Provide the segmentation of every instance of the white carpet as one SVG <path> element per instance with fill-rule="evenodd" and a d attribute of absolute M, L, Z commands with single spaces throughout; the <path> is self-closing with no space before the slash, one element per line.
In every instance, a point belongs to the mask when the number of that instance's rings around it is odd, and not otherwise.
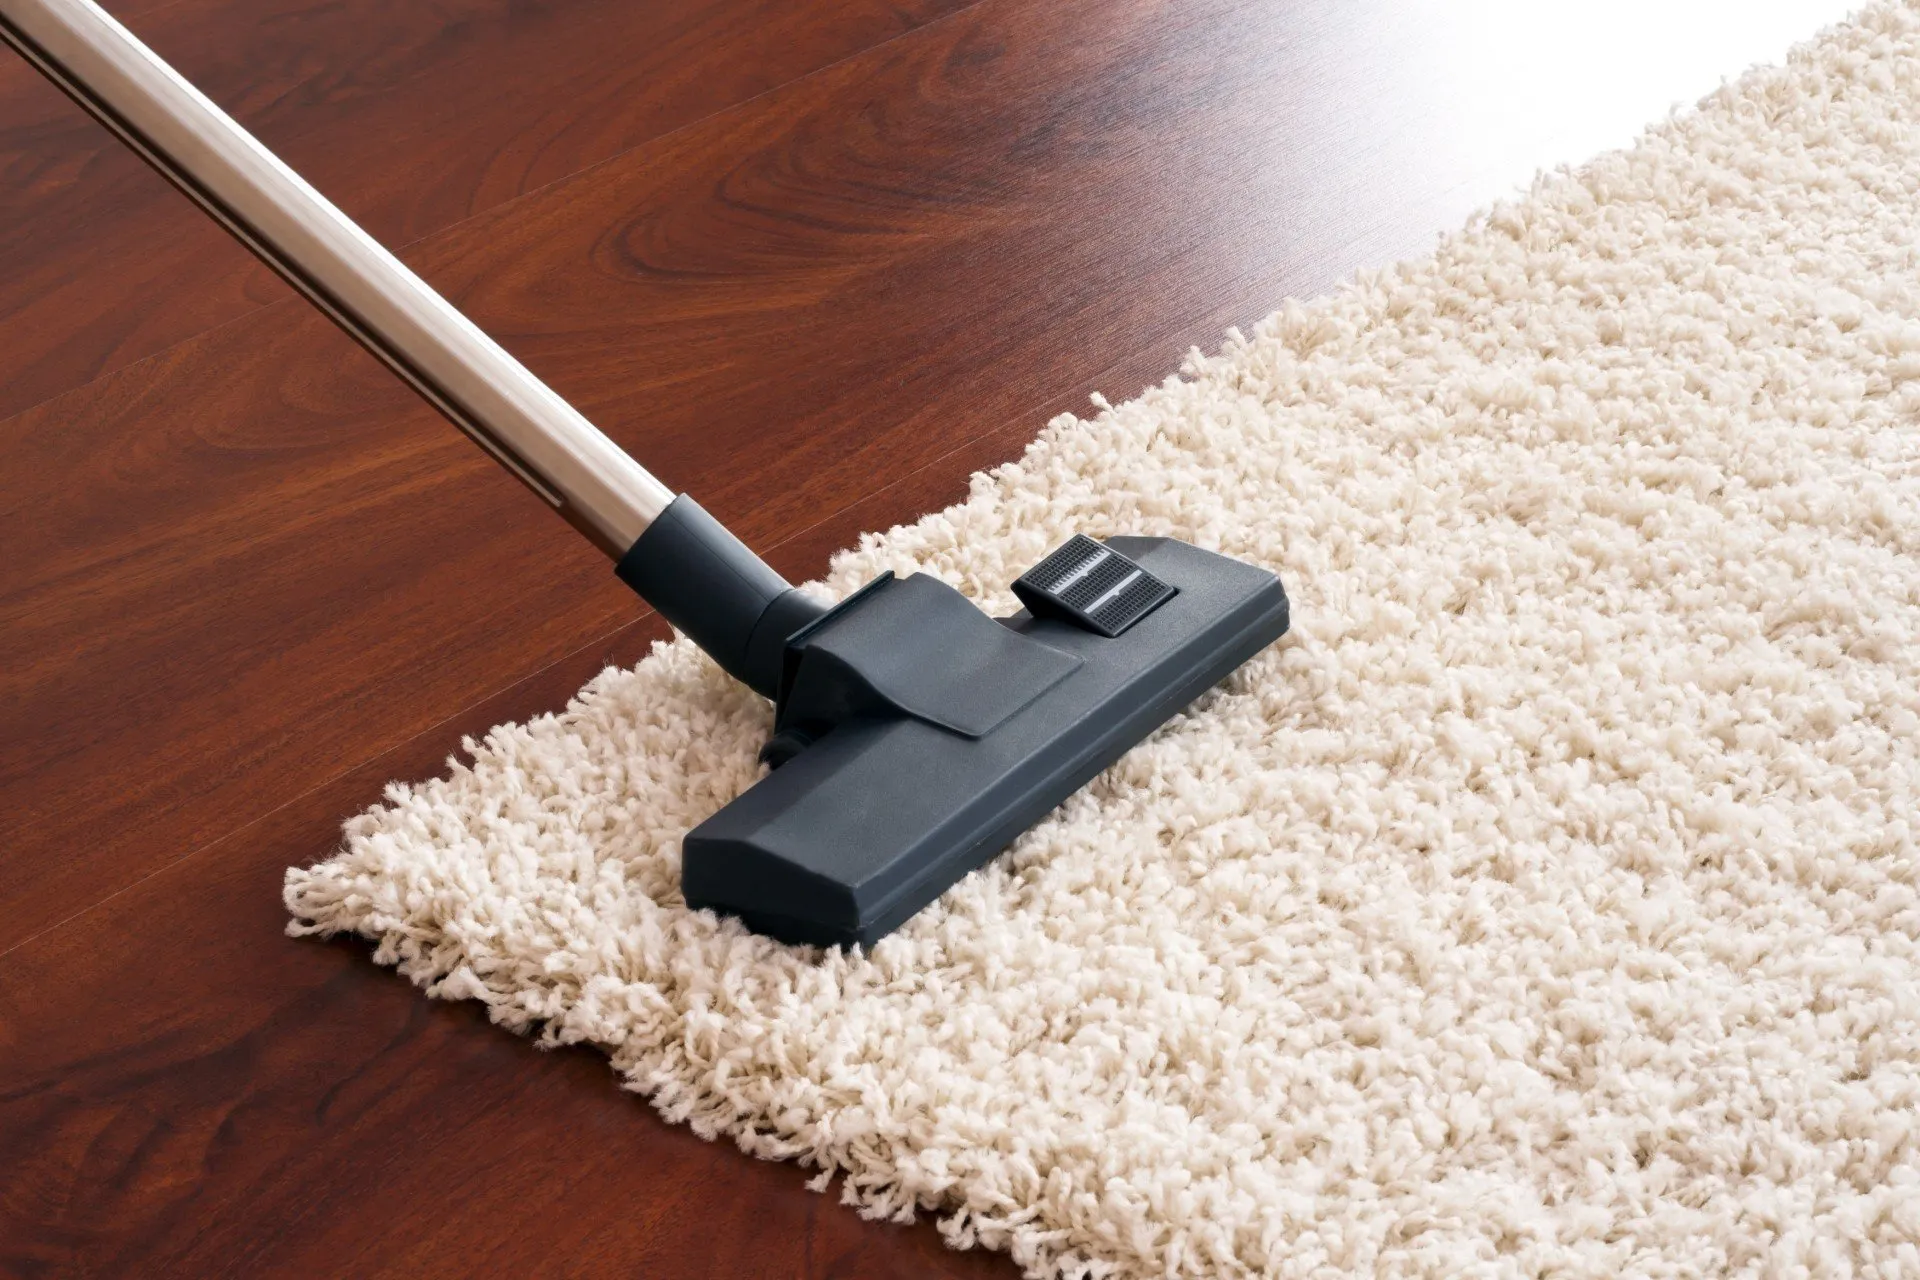
<path fill-rule="evenodd" d="M 789 951 L 684 908 L 677 895 L 678 837 L 752 780 L 768 711 L 682 643 L 596 680 L 563 715 L 498 729 L 445 779 L 391 790 L 331 861 L 287 874 L 294 933 L 355 931 L 434 996 L 486 1000 L 496 1021 L 551 1042 L 593 1041 L 667 1115 L 756 1152 L 847 1173 L 846 1195 L 879 1214 L 937 1211 L 955 1243 L 1010 1250 L 1032 1276 L 1920 1276 L 1920 52 L 1920 15 L 1885 9 L 1713 97 L 1700 110 L 1476 223 L 1433 256 L 1284 312 L 1130 405 L 1052 426 L 1020 463 L 975 480 L 970 500 L 841 558 L 830 586 L 843 593 L 882 568 L 931 571 L 1005 610 L 1004 583 L 1072 531 L 1171 533 L 1279 568 L 1294 598 L 1294 632 L 870 956 Z"/>

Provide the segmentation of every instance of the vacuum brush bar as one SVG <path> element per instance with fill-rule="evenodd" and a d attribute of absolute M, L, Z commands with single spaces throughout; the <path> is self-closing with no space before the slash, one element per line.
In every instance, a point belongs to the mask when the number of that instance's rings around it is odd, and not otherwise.
<path fill-rule="evenodd" d="M 675 497 L 668 489 L 91 0 L 0 0 L 0 37 L 118 137 L 617 561 Z"/>

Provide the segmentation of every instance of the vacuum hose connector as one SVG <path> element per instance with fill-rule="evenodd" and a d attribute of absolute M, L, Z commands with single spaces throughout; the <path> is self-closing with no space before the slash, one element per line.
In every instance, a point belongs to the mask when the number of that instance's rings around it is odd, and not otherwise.
<path fill-rule="evenodd" d="M 653 520 L 617 564 L 615 573 L 676 628 L 691 638 L 728 672 L 768 698 L 777 696 L 786 638 L 828 611 L 793 587 L 687 495 L 682 493 Z"/>

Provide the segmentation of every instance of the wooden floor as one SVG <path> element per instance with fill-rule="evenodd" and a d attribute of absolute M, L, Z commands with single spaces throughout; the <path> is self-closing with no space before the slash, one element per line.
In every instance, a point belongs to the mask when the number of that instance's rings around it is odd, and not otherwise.
<path fill-rule="evenodd" d="M 0 73 L 0 1267 L 5 1275 L 598 1275 L 744 1277 L 1011 1276 L 1004 1258 L 946 1253 L 931 1228 L 872 1224 L 802 1187 L 803 1175 L 665 1126 L 588 1051 L 541 1054 L 465 1006 L 430 1003 L 352 944 L 282 937 L 281 869 L 327 853 L 343 817 L 376 800 L 386 779 L 432 775 L 465 734 L 556 706 L 606 662 L 630 663 L 665 632 L 612 578 L 605 561 L 22 65 L 6 58 Z M 819 574 L 834 548 L 960 497 L 971 471 L 1014 456 L 1050 415 L 1163 378 L 1187 346 L 1410 251 L 1547 165 L 1630 140 L 1636 126 L 1844 10 L 1832 0 L 1497 6 L 1350 0 L 694 0 L 668 5 L 619 0 L 125 0 L 114 12 L 669 483 L 692 493 L 796 581 Z"/>

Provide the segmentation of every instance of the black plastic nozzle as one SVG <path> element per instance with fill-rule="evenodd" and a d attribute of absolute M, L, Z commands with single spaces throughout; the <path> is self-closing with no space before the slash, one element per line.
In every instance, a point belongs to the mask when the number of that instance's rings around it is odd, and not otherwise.
<path fill-rule="evenodd" d="M 1168 539 L 1117 537 L 1073 552 L 1096 567 L 1074 582 L 1064 559 L 1042 575 L 1043 611 L 992 619 L 951 587 L 925 575 L 883 576 L 788 638 L 769 761 L 779 767 L 684 836 L 681 887 L 688 903 L 737 916 L 755 930 L 785 942 L 869 946 L 992 855 L 1196 697 L 1286 631 L 1290 609 L 1280 580 L 1268 571 Z M 1096 570 L 1109 582 L 1083 599 L 1073 588 Z"/>
<path fill-rule="evenodd" d="M 687 904 L 735 915 L 757 931 L 790 943 L 869 946 L 992 855 L 1189 702 L 1286 631 L 1290 615 L 1285 589 L 1272 572 L 1165 538 L 1072 539 L 1015 582 L 1025 610 L 996 620 L 934 577 L 884 574 L 829 610 L 799 593 L 687 496 L 681 494 L 647 529 L 617 565 L 617 574 L 737 678 L 775 701 L 774 733 L 762 756 L 775 770 L 683 837 L 682 888 Z"/>

